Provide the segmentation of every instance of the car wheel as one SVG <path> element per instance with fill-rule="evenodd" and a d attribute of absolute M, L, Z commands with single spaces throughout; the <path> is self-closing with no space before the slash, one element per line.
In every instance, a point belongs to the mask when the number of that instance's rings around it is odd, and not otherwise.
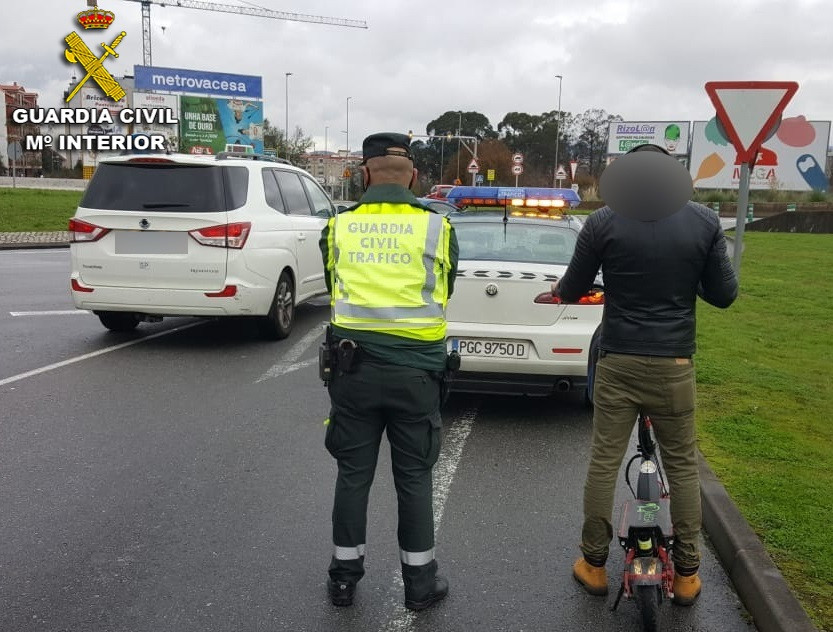
<path fill-rule="evenodd" d="M 593 396 L 596 368 L 599 355 L 599 342 L 600 332 L 597 328 L 592 337 L 588 357 L 587 382 L 584 399 L 586 407 L 593 408 Z"/>
<path fill-rule="evenodd" d="M 290 273 L 284 270 L 281 274 L 277 284 L 276 291 L 271 305 L 268 314 L 260 320 L 259 324 L 262 335 L 268 339 L 279 340 L 288 337 L 294 324 L 295 306 L 294 284 Z"/>
<path fill-rule="evenodd" d="M 122 332 L 131 331 L 135 329 L 141 320 L 138 314 L 130 312 L 111 312 L 104 311 L 96 313 L 103 326 L 111 331 Z"/>

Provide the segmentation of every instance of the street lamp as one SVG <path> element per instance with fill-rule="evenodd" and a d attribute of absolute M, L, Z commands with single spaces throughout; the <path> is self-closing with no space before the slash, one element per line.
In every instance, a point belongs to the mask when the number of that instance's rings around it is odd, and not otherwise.
<path fill-rule="evenodd" d="M 349 166 L 349 158 L 350 154 L 349 147 L 349 104 L 352 97 L 346 97 L 346 132 L 345 130 L 346 137 L 346 148 L 345 171 Z M 350 194 L 350 180 L 348 177 L 347 182 L 347 196 L 349 200 Z"/>
<path fill-rule="evenodd" d="M 286 103 L 285 126 L 286 158 L 289 159 L 289 136 L 288 115 L 288 111 L 289 107 L 288 102 L 288 79 L 293 73 L 289 72 L 285 72 L 285 91 Z"/>
<path fill-rule="evenodd" d="M 456 181 L 460 181 L 460 163 L 461 145 L 461 141 L 460 137 L 461 133 L 462 113 L 461 111 L 458 111 L 458 126 L 457 130 L 458 144 L 458 149 L 457 172 Z"/>
<path fill-rule="evenodd" d="M 443 182 L 444 160 L 444 143 L 446 139 L 451 140 L 452 136 L 450 131 L 445 133 L 445 135 L 441 137 L 441 153 L 440 172 L 439 176 L 440 184 L 444 183 Z"/>
<path fill-rule="evenodd" d="M 555 161 L 554 172 L 554 187 L 557 187 L 558 157 L 560 131 L 561 107 L 561 90 L 563 77 L 560 75 L 554 75 L 559 81 L 558 104 L 558 115 L 556 127 Z"/>

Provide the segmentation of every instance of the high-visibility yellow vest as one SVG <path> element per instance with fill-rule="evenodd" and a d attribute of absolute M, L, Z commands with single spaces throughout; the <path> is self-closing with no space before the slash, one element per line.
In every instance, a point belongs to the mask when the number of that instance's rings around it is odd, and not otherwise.
<path fill-rule="evenodd" d="M 333 323 L 343 328 L 376 331 L 418 340 L 435 341 L 444 339 L 446 331 L 445 311 L 448 298 L 447 276 L 450 264 L 449 255 L 450 231 L 447 218 L 406 204 L 369 203 L 330 219 L 329 243 L 330 255 L 333 259 L 331 306 Z"/>

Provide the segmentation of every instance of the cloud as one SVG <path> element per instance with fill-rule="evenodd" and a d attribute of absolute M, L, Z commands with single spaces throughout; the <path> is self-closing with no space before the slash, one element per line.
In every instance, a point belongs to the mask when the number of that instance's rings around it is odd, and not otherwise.
<path fill-rule="evenodd" d="M 285 71 L 294 73 L 289 79 L 289 124 L 302 127 L 322 149 L 326 126 L 328 149 L 344 146 L 347 121 L 346 98 L 350 97 L 350 146 L 356 149 L 365 135 L 380 130 L 424 130 L 426 123 L 449 110 L 480 111 L 496 126 L 508 111 L 536 113 L 557 109 L 559 83 L 554 75 L 562 74 L 562 109 L 576 113 L 596 106 L 630 120 L 706 120 L 715 114 L 702 86 L 708 80 L 797 80 L 801 86 L 786 115 L 828 120 L 833 116 L 833 71 L 828 67 L 833 50 L 827 31 L 833 20 L 833 3 L 822 0 L 706 0 L 673 4 L 657 0 L 590 0 L 565 6 L 535 0 L 460 2 L 429 0 L 413 3 L 372 0 L 349 4 L 328 0 L 308 0 L 293 7 L 283 0 L 259 0 L 259 5 L 277 11 L 365 20 L 370 28 L 364 30 L 155 5 L 151 9 L 153 53 L 155 65 L 263 75 L 267 117 L 282 128 L 286 113 Z M 62 59 L 63 39 L 74 27 L 74 13 L 85 9 L 83 0 L 31 0 L 15 20 L 0 22 L 0 82 L 14 81 L 40 93 L 43 105 L 57 105 L 75 70 Z M 143 60 L 140 4 L 121 0 L 101 0 L 102 7 L 116 12 L 116 27 L 128 33 L 108 67 L 121 75 Z M 82 34 L 91 47 L 113 38 L 110 31 Z"/>

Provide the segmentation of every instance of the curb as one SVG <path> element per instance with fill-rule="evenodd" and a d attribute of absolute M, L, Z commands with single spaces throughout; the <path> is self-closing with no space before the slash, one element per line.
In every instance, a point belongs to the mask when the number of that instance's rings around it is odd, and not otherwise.
<path fill-rule="evenodd" d="M 698 455 L 701 490 L 703 524 L 718 555 L 742 602 L 752 617 L 759 632 L 819 632 L 790 589 L 783 576 L 765 550 L 763 544 L 741 513 L 702 455 Z"/>
<path fill-rule="evenodd" d="M 69 242 L 55 242 L 51 243 L 43 242 L 33 242 L 29 243 L 21 242 L 15 243 L 10 242 L 6 243 L 0 243 L 0 250 L 13 250 L 36 249 L 46 249 L 69 248 Z"/>

